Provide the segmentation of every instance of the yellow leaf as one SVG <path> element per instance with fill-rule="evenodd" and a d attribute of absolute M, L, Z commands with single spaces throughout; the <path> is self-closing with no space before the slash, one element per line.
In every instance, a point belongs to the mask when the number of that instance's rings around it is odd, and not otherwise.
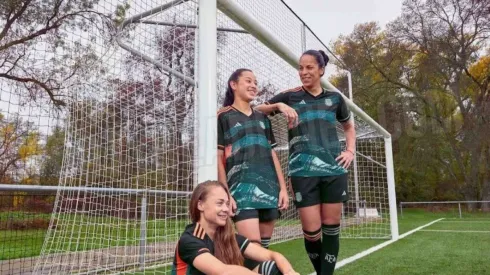
<path fill-rule="evenodd" d="M 483 57 L 479 59 L 476 63 L 472 65 L 469 69 L 470 74 L 474 76 L 479 82 L 481 82 L 490 75 L 490 56 L 483 56 Z"/>
<path fill-rule="evenodd" d="M 28 135 L 23 144 L 19 147 L 19 151 L 18 152 L 21 159 L 21 160 L 25 161 L 31 156 L 37 155 L 41 153 L 41 147 L 39 144 L 39 135 L 36 133 L 32 133 Z"/>

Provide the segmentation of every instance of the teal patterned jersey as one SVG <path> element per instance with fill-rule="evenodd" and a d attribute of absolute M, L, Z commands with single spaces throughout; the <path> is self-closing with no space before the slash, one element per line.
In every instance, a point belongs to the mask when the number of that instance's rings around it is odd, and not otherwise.
<path fill-rule="evenodd" d="M 337 133 L 336 126 L 337 121 L 342 122 L 347 122 L 350 118 L 350 113 L 345 102 L 340 94 L 336 92 L 330 92 L 325 90 L 316 97 L 311 94 L 302 87 L 298 87 L 293 89 L 283 92 L 275 96 L 265 104 L 273 104 L 281 102 L 295 109 L 298 115 L 298 125 L 288 131 L 289 145 L 289 175 L 297 177 L 333 176 L 348 173 L 345 169 L 339 165 L 335 159 L 341 154 L 341 147 Z"/>
<path fill-rule="evenodd" d="M 271 123 L 267 116 L 257 110 L 252 110 L 252 114 L 248 116 L 230 106 L 221 109 L 218 113 L 218 150 L 224 150 L 224 165 L 227 176 L 227 182 L 231 193 L 237 203 L 238 210 L 247 209 L 256 209 L 277 208 L 279 189 L 279 184 L 272 156 L 272 148 L 276 145 L 271 127 Z"/>

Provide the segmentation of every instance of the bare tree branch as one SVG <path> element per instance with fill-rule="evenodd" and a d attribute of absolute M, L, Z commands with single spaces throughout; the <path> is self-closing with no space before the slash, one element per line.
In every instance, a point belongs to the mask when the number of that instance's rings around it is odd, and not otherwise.
<path fill-rule="evenodd" d="M 8 79 L 17 81 L 23 83 L 31 83 L 35 84 L 39 86 L 47 92 L 51 100 L 55 105 L 60 106 L 64 106 L 67 104 L 63 101 L 59 100 L 54 97 L 56 96 L 53 92 L 54 89 L 49 87 L 44 83 L 34 78 L 27 78 L 19 77 L 3 73 L 0 73 L 0 77 L 2 77 Z"/>
<path fill-rule="evenodd" d="M 7 21 L 4 27 L 0 33 L 0 41 L 4 38 L 14 22 L 23 15 L 29 5 L 31 4 L 32 0 L 25 0 L 24 5 L 16 12 L 12 18 L 10 18 L 11 12 L 7 17 Z M 14 7 L 11 11 L 12 12 L 14 11 Z M 0 51 L 2 50 L 0 47 Z"/>

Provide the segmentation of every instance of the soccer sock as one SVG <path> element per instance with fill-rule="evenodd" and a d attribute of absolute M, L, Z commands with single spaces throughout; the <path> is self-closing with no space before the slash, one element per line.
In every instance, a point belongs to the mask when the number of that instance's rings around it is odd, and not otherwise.
<path fill-rule="evenodd" d="M 315 231 L 311 232 L 310 232 L 303 230 L 304 234 L 304 240 L 305 248 L 309 258 L 312 263 L 317 274 L 321 274 L 321 260 L 320 256 L 322 251 L 321 228 Z"/>
<path fill-rule="evenodd" d="M 274 261 L 265 261 L 260 264 L 258 269 L 258 273 L 264 275 L 280 275 L 282 274 Z"/>
<path fill-rule="evenodd" d="M 267 249 L 269 248 L 271 238 L 269 237 L 262 237 L 261 239 L 261 243 L 262 247 L 263 247 Z"/>
<path fill-rule="evenodd" d="M 321 275 L 330 275 L 334 273 L 335 266 L 336 264 L 339 251 L 339 242 L 340 224 L 332 225 L 327 225 L 323 224 L 322 227 L 323 236 L 321 258 L 322 262 L 321 267 Z"/>

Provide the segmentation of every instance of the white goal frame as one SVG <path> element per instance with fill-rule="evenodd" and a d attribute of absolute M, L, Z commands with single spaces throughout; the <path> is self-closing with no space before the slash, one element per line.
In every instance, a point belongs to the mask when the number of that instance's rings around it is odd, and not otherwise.
<path fill-rule="evenodd" d="M 217 9 L 232 19 L 247 32 L 256 38 L 293 67 L 298 67 L 299 55 L 290 51 L 275 35 L 232 0 L 199 0 L 199 18 L 198 22 L 199 37 L 204 37 L 208 39 L 199 39 L 198 50 L 199 79 L 197 81 L 161 64 L 127 45 L 118 38 L 118 44 L 123 48 L 173 75 L 180 78 L 189 83 L 198 87 L 198 94 L 197 98 L 198 106 L 197 115 L 198 113 L 196 137 L 198 137 L 196 163 L 198 172 L 196 184 L 209 180 L 217 180 L 217 153 L 215 146 L 217 135 L 216 115 L 217 105 L 216 93 L 217 89 L 217 42 Z M 385 163 L 387 179 L 391 235 L 393 240 L 398 239 L 399 234 L 397 218 L 397 207 L 395 187 L 393 158 L 391 134 L 380 125 L 327 80 L 322 77 L 322 85 L 327 89 L 341 94 L 350 110 L 377 131 L 384 139 L 386 163 Z M 165 25 L 165 22 L 155 22 L 141 21 L 155 12 L 160 12 L 175 5 L 190 0 L 176 0 L 125 20 L 122 25 L 123 28 L 132 23 L 148 23 Z M 357 191 L 358 179 L 356 163 L 354 163 L 355 196 L 357 205 L 359 205 Z M 236 32 L 244 32 L 240 30 L 229 29 L 225 31 Z M 357 206 L 358 212 L 361 207 Z M 350 81 L 350 72 L 348 76 Z"/>
<path fill-rule="evenodd" d="M 217 0 L 217 8 L 277 54 L 295 68 L 298 66 L 299 55 L 292 52 L 278 39 L 255 19 L 246 13 L 238 4 L 231 0 Z M 322 84 L 326 89 L 340 93 L 346 102 L 350 110 L 365 121 L 383 135 L 385 146 L 387 181 L 389 202 L 390 222 L 392 240 L 398 239 L 399 234 L 397 216 L 394 170 L 391 134 L 380 125 L 349 99 L 328 81 L 323 77 Z M 209 131 L 214 130 L 210 126 L 216 124 L 216 109 L 213 109 L 214 104 L 199 105 L 199 135 L 201 138 L 199 141 L 199 153 L 204 155 L 197 156 L 200 162 L 198 176 L 199 183 L 208 180 L 216 180 L 217 162 L 215 161 L 211 164 L 202 165 L 202 160 L 217 159 L 215 147 L 215 139 L 207 139 L 203 142 L 202 138 L 209 136 Z M 205 6 L 200 6 L 199 19 L 200 23 L 208 19 L 206 25 L 200 25 L 199 32 L 200 37 L 216 37 L 216 16 L 215 1 L 200 0 L 199 4 Z M 199 57 L 200 63 L 215 64 L 217 48 L 208 41 L 202 41 L 205 39 L 200 39 L 199 50 Z M 215 78 L 207 78 L 201 77 L 202 71 L 200 66 L 199 97 L 212 98 L 216 93 L 216 82 Z M 205 72 L 210 76 L 215 73 L 216 68 L 204 67 L 210 71 Z"/>
<path fill-rule="evenodd" d="M 196 81 L 159 63 L 125 44 L 118 38 L 118 44 L 123 48 L 164 70 L 198 87 L 198 115 L 196 137 L 198 137 L 196 163 L 198 172 L 196 184 L 209 180 L 217 180 L 217 153 L 215 149 L 215 144 L 217 136 L 216 120 L 217 100 L 216 96 L 217 84 L 217 69 L 216 65 L 217 55 L 217 9 L 232 19 L 246 31 L 260 41 L 284 60 L 294 67 L 298 66 L 299 55 L 292 52 L 271 32 L 245 11 L 238 4 L 231 0 L 199 0 L 199 37 L 204 37 L 208 39 L 199 39 L 198 62 L 199 79 Z M 340 93 L 343 97 L 349 108 L 354 114 L 361 118 L 380 133 L 384 138 L 389 207 L 391 234 L 393 240 L 398 239 L 397 205 L 396 198 L 391 134 L 375 121 L 327 80 L 323 77 L 322 84 L 326 89 Z M 190 0 L 176 0 L 125 20 L 122 25 L 123 29 L 127 25 L 136 22 L 158 24 L 166 24 L 162 22 L 147 22 L 140 20 L 156 12 L 160 12 L 175 5 Z M 356 207 L 359 212 L 357 163 L 354 161 L 354 176 Z M 348 73 L 349 83 L 349 94 L 352 94 L 350 86 L 351 73 Z M 232 32 L 243 32 L 239 30 L 228 29 Z"/>
<path fill-rule="evenodd" d="M 280 61 L 284 69 L 292 71 L 297 68 L 301 52 L 299 48 L 293 51 L 279 34 L 275 33 L 234 0 L 168 0 L 168 3 L 156 7 L 144 6 L 143 12 L 126 19 L 118 27 L 118 32 L 124 33 L 131 24 L 179 25 L 166 22 L 146 20 L 153 15 L 184 3 L 199 5 L 198 10 L 193 10 L 194 14 L 198 11 L 197 21 L 192 21 L 194 25 L 185 27 L 198 29 L 196 43 L 192 51 L 194 66 L 198 72 L 187 75 L 169 67 L 131 46 L 126 36 L 116 36 L 117 49 L 122 52 L 127 51 L 140 60 L 147 62 L 168 74 L 176 77 L 197 88 L 193 95 L 196 106 L 193 115 L 194 121 L 186 121 L 186 125 L 192 124 L 195 132 L 187 134 L 195 138 L 193 156 L 185 164 L 193 167 L 187 170 L 194 179 L 186 182 L 186 191 L 192 191 L 192 187 L 209 180 L 217 180 L 217 169 L 218 159 L 216 146 L 217 136 L 217 120 L 218 84 L 218 72 L 222 73 L 218 57 L 218 31 L 244 33 L 271 56 Z M 378 234 L 375 238 L 390 238 L 392 242 L 399 239 L 397 207 L 391 134 L 387 131 L 327 80 L 323 77 L 322 86 L 330 91 L 340 93 L 353 114 L 352 119 L 356 119 L 370 130 L 365 133 L 358 133 L 357 139 L 361 141 L 376 138 L 375 145 L 372 145 L 374 158 L 360 149 L 356 154 L 357 161 L 366 160 L 374 167 L 373 177 L 382 187 L 366 184 L 376 190 L 367 196 L 382 197 L 384 208 L 380 204 L 379 213 L 376 212 L 377 202 L 374 209 L 364 201 L 360 200 L 359 188 L 363 187 L 362 179 L 363 171 L 358 172 L 356 161 L 353 163 L 354 190 L 351 202 L 356 205 L 344 209 L 353 222 L 350 229 L 362 231 L 366 226 L 373 225 L 369 234 L 381 227 L 382 234 Z M 146 241 L 147 207 L 152 202 L 145 199 L 153 186 L 142 184 L 133 189 L 116 190 L 117 184 L 108 186 L 84 187 L 74 189 L 59 187 L 55 208 L 63 191 L 92 192 L 106 191 L 112 195 L 125 194 L 139 194 L 141 199 L 141 218 L 139 244 L 116 245 L 118 251 L 111 251 L 112 246 L 100 249 L 94 244 L 95 249 L 75 251 L 58 247 L 51 249 L 49 243 L 58 227 L 54 211 L 41 255 L 35 270 L 45 269 L 49 272 L 58 268 L 72 270 L 70 261 L 77 262 L 77 268 L 83 268 L 87 261 L 96 261 L 103 259 L 102 255 L 112 256 L 92 265 L 102 271 L 108 271 L 125 265 L 124 259 L 134 257 L 137 248 L 140 252 L 137 264 L 133 261 L 126 266 L 144 269 L 148 262 L 157 263 L 160 259 L 152 261 L 146 258 L 145 249 L 149 246 Z M 301 226 L 297 218 L 297 213 L 292 206 L 288 210 L 290 214 L 294 212 L 282 226 L 283 231 L 291 230 L 281 235 L 280 242 L 302 237 Z M 218 28 L 219 16 L 224 15 L 232 21 L 234 28 Z M 175 199 L 181 208 L 175 214 L 175 218 L 187 216 L 187 208 L 182 207 L 187 201 Z M 64 231 L 74 235 L 77 220 L 74 219 L 69 228 Z M 372 238 L 373 235 L 352 234 L 347 237 L 362 238 Z M 99 241 L 109 234 L 101 232 L 92 238 Z M 159 188 L 157 193 L 168 195 L 174 191 Z M 255 52 L 253 63 L 260 61 L 261 53 Z M 104 263 L 112 258 L 121 258 L 122 262 Z M 131 224 L 132 220 L 123 220 L 121 227 Z M 179 191 L 173 195 L 188 196 L 189 193 Z M 83 252 L 84 261 L 78 261 L 79 252 Z M 125 240 L 130 238 L 117 236 L 114 240 Z M 105 208 L 103 204 L 93 207 L 97 210 Z M 126 206 L 118 206 L 117 210 L 130 208 Z M 176 221 L 172 228 L 176 228 L 181 225 Z M 306 49 L 306 43 L 304 39 L 301 49 Z M 348 73 L 349 83 L 349 92 L 351 93 L 350 75 Z M 303 24 L 302 35 L 305 35 L 306 28 Z M 167 252 L 174 250 L 162 246 Z M 106 222 L 101 218 L 97 225 Z M 161 241 L 170 246 L 170 241 Z M 287 150 L 285 145 L 281 145 L 283 150 Z M 107 182 L 112 182 L 115 178 L 110 178 Z M 284 157 L 288 152 L 281 151 Z M 88 233 L 92 229 L 83 229 Z M 162 219 L 167 223 L 167 216 Z M 64 179 L 60 175 L 60 183 Z M 76 245 L 81 242 L 77 238 Z M 292 79 L 290 74 L 286 79 Z M 64 244 L 60 241 L 55 244 Z"/>

